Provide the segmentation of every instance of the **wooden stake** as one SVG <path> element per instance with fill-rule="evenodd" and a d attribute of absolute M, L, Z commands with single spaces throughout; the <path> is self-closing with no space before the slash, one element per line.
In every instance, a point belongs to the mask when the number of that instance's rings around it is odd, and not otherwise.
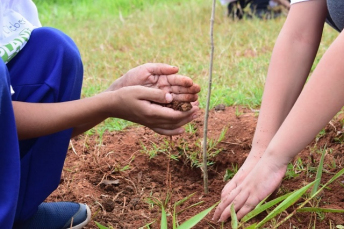
<path fill-rule="evenodd" d="M 211 50 L 210 61 L 209 72 L 208 89 L 207 102 L 206 106 L 204 124 L 203 145 L 203 172 L 204 186 L 204 190 L 205 194 L 208 194 L 208 181 L 207 160 L 207 136 L 208 126 L 209 108 L 211 92 L 212 82 L 212 72 L 213 66 L 214 46 L 213 32 L 214 20 L 215 12 L 216 0 L 213 0 L 211 17 L 210 22 L 210 36 Z"/>

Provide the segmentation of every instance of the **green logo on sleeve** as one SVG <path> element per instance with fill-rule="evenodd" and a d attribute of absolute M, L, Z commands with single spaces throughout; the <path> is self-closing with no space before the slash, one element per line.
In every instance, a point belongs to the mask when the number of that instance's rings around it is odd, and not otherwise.
<path fill-rule="evenodd" d="M 18 36 L 8 43 L 1 46 L 0 47 L 0 55 L 4 63 L 8 63 L 25 45 L 29 39 L 32 31 L 32 29 L 28 28 L 26 28 L 19 33 Z"/>

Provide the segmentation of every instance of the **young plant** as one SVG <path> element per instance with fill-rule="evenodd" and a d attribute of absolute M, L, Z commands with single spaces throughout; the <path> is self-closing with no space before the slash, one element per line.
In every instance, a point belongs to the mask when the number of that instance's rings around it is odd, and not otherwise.
<path fill-rule="evenodd" d="M 140 151 L 140 152 L 148 155 L 149 157 L 149 159 L 151 159 L 158 155 L 158 153 L 165 153 L 165 155 L 168 151 L 168 146 L 165 141 L 159 145 L 153 142 L 151 142 L 151 147 L 149 148 L 144 144 L 141 142 L 140 144 L 142 148 Z"/>
<path fill-rule="evenodd" d="M 181 200 L 178 201 L 173 204 L 173 208 L 171 213 L 168 213 L 168 204 L 170 201 L 171 195 L 167 195 L 165 200 L 161 201 L 155 197 L 151 197 L 147 198 L 147 203 L 159 206 L 161 210 L 161 215 L 160 228 L 163 229 L 168 229 L 168 220 L 167 216 L 172 216 L 172 228 L 175 229 L 189 229 L 193 227 L 199 223 L 211 210 L 215 208 L 218 203 L 215 204 L 207 209 L 202 211 L 180 225 L 177 218 L 180 214 L 189 209 L 199 205 L 203 203 L 203 201 L 198 202 L 178 211 L 177 208 L 183 204 L 191 198 L 195 193 L 193 193 L 186 197 Z"/>
<path fill-rule="evenodd" d="M 185 125 L 185 132 L 193 135 L 194 134 L 197 132 L 197 128 L 194 123 L 191 122 Z"/>
<path fill-rule="evenodd" d="M 207 166 L 213 165 L 215 163 L 211 160 L 214 158 L 223 150 L 217 146 L 224 139 L 226 132 L 227 134 L 228 127 L 224 127 L 221 132 L 218 138 L 216 139 L 208 139 L 207 144 Z M 203 167 L 202 152 L 202 140 L 199 140 L 201 141 L 195 143 L 196 149 L 193 150 L 189 149 L 188 145 L 183 146 L 189 150 L 182 150 L 188 162 L 189 161 L 190 161 L 191 167 L 195 167 L 199 168 Z"/>
<path fill-rule="evenodd" d="M 226 169 L 226 172 L 224 176 L 223 181 L 225 182 L 233 178 L 238 171 L 238 164 L 233 164 L 232 162 L 232 169 Z"/>

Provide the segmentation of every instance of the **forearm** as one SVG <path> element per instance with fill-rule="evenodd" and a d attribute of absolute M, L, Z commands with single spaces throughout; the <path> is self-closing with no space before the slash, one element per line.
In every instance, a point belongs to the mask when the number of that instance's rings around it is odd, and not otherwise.
<path fill-rule="evenodd" d="M 321 37 L 323 25 L 319 19 L 318 25 L 303 30 L 295 27 L 293 22 L 287 20 L 277 40 L 273 51 L 266 82 L 258 121 L 253 143 L 253 149 L 258 150 L 262 154 L 289 113 L 300 93 L 305 83 L 315 57 Z"/>
<path fill-rule="evenodd" d="M 100 94 L 91 98 L 84 99 L 60 103 L 35 103 L 13 102 L 13 106 L 14 110 L 17 129 L 19 139 L 27 139 L 46 135 L 67 129 L 85 125 L 84 124 L 97 122 L 106 118 L 107 116 L 106 112 L 107 100 L 101 98 L 104 96 Z"/>
<path fill-rule="evenodd" d="M 319 132 L 334 116 L 343 107 L 344 103 L 343 99 L 344 95 L 344 67 L 342 61 L 342 55 L 344 52 L 344 37 L 342 33 L 324 55 L 302 93 L 288 116 L 269 146 L 268 152 L 286 163 L 299 153 Z"/>
<path fill-rule="evenodd" d="M 104 118 L 98 118 L 100 119 L 96 119 L 91 122 L 80 125 L 73 128 L 72 137 L 72 138 L 77 136 L 89 130 L 94 127 L 106 119 Z"/>

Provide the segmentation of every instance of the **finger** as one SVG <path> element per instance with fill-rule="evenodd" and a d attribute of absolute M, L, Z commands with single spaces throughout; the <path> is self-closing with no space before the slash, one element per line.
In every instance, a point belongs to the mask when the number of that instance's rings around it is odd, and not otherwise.
<path fill-rule="evenodd" d="M 171 94 L 169 93 L 167 93 L 159 89 L 145 87 L 143 86 L 130 86 L 133 91 L 133 93 L 135 93 L 138 99 L 150 101 L 158 103 L 163 103 L 163 104 L 172 102 L 173 98 Z"/>
<path fill-rule="evenodd" d="M 198 84 L 194 84 L 188 87 L 186 86 L 182 86 L 178 85 L 179 86 L 173 85 L 172 86 L 170 85 L 160 86 L 160 88 L 166 89 L 166 87 L 169 91 L 169 92 L 177 94 L 195 94 L 200 92 L 200 86 Z"/>
<path fill-rule="evenodd" d="M 216 209 L 213 219 L 216 220 L 221 220 L 222 215 L 223 213 L 232 202 L 237 195 L 238 195 L 241 190 L 240 188 L 236 188 L 230 192 L 222 198 L 220 203 Z"/>
<path fill-rule="evenodd" d="M 219 220 L 220 216 L 221 216 L 222 212 L 226 206 L 226 204 L 225 200 L 227 200 L 231 192 L 237 187 L 237 182 L 233 179 L 235 179 L 235 177 L 230 181 L 228 182 L 222 190 L 221 193 L 221 202 L 216 209 L 216 210 L 213 216 L 213 220 L 215 221 Z"/>
<path fill-rule="evenodd" d="M 164 108 L 168 110 L 170 110 L 169 111 L 171 115 L 165 113 L 169 113 L 167 112 L 161 112 L 162 108 L 156 110 L 155 114 L 159 114 L 157 116 L 154 120 L 157 120 L 153 123 L 148 124 L 148 128 L 149 127 L 156 132 L 160 134 L 167 135 L 176 135 L 184 133 L 184 129 L 183 126 L 188 123 L 197 118 L 198 118 L 198 116 L 197 112 L 198 108 L 196 109 L 193 108 L 193 113 L 191 113 L 187 115 L 183 114 L 188 112 L 174 111 L 175 110 L 168 108 Z M 175 117 L 178 115 L 182 115 L 177 118 Z"/>
<path fill-rule="evenodd" d="M 200 104 L 198 100 L 190 103 L 192 104 L 190 105 L 195 106 L 199 106 L 199 104 Z"/>
<path fill-rule="evenodd" d="M 226 184 L 221 193 L 221 195 L 226 195 L 230 193 L 231 191 L 237 187 L 237 185 L 236 181 L 232 179 L 231 181 Z"/>
<path fill-rule="evenodd" d="M 158 119 L 159 117 L 159 122 L 156 122 L 157 127 L 168 130 L 173 130 L 181 127 L 197 118 L 199 116 L 197 112 L 199 109 L 198 107 L 194 107 L 189 111 L 181 112 L 183 111 L 177 111 L 170 108 L 165 108 L 164 106 L 162 110 L 160 106 L 160 109 L 156 110 L 157 118 Z"/>
<path fill-rule="evenodd" d="M 177 67 L 166 64 L 160 63 L 148 63 L 143 65 L 147 70 L 149 72 L 153 75 L 165 75 L 176 74 L 179 70 L 179 68 Z"/>
<path fill-rule="evenodd" d="M 192 79 L 186 76 L 173 74 L 171 75 L 167 75 L 167 81 L 169 84 L 170 85 L 175 86 L 190 87 L 194 84 Z"/>
<path fill-rule="evenodd" d="M 198 95 L 196 94 L 172 94 L 173 98 L 173 100 L 177 101 L 186 102 L 194 102 L 198 100 Z"/>
<path fill-rule="evenodd" d="M 248 198 L 249 197 L 248 192 L 240 192 L 231 203 L 232 204 L 228 205 L 222 213 L 220 217 L 219 221 L 224 222 L 231 216 L 231 205 L 234 205 L 235 212 L 236 212 L 242 208 L 242 207 L 245 203 Z"/>
<path fill-rule="evenodd" d="M 178 128 L 173 130 L 158 128 L 153 128 L 151 129 L 157 133 L 164 135 L 170 136 L 177 135 L 181 134 L 185 132 L 184 128 Z"/>
<path fill-rule="evenodd" d="M 237 213 L 237 216 L 238 220 L 239 220 L 256 207 L 260 201 L 254 197 L 250 196 L 245 203 Z"/>

